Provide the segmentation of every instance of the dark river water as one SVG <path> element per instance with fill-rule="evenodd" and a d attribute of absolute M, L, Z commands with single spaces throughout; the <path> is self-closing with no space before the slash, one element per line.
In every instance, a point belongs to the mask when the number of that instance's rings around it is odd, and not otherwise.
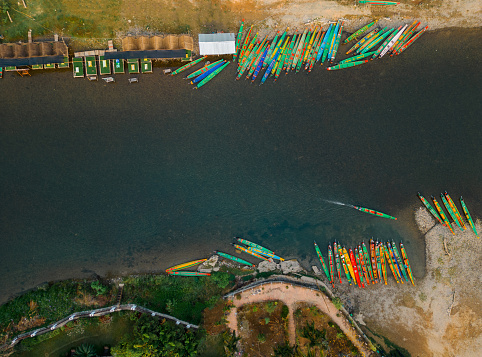
<path fill-rule="evenodd" d="M 420 206 L 416 193 L 420 190 L 427 198 L 447 189 L 454 199 L 463 195 L 475 219 L 482 215 L 481 105 L 482 101 L 481 30 L 446 30 L 426 33 L 403 54 L 342 71 L 327 71 L 318 66 L 308 75 L 303 73 L 284 75 L 274 84 L 270 79 L 262 87 L 234 79 L 236 66 L 230 65 L 209 84 L 196 91 L 180 76 L 164 76 L 158 67 L 153 74 L 140 75 L 138 84 L 127 84 L 128 75 L 117 76 L 115 85 L 72 78 L 72 71 L 40 71 L 25 79 L 8 72 L 0 82 L 1 104 L 0 137 L 0 303 L 45 281 L 98 274 L 104 276 L 140 272 L 157 272 L 173 264 L 209 255 L 215 248 L 233 254 L 232 237 L 241 236 L 267 246 L 286 258 L 297 258 L 308 268 L 316 262 L 313 239 L 323 248 L 335 239 L 348 247 L 364 239 L 404 241 L 416 277 L 424 276 L 424 243 L 414 224 L 413 211 Z M 329 200 L 369 207 L 398 217 L 397 221 L 374 217 L 346 207 L 332 204 Z"/>

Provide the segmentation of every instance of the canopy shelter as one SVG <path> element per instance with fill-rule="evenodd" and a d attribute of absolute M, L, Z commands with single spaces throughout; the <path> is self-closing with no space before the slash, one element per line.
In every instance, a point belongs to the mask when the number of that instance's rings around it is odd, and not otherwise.
<path fill-rule="evenodd" d="M 236 52 L 235 39 L 235 33 L 217 33 L 215 34 L 199 34 L 199 43 L 200 55 L 218 55 L 233 54 Z"/>

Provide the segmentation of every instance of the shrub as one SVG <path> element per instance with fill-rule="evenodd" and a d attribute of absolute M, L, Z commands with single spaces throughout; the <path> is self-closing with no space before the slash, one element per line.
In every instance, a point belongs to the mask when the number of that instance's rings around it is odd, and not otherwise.
<path fill-rule="evenodd" d="M 286 319 L 288 317 L 289 313 L 289 308 L 285 305 L 283 305 L 281 313 L 281 317 L 284 319 Z"/>

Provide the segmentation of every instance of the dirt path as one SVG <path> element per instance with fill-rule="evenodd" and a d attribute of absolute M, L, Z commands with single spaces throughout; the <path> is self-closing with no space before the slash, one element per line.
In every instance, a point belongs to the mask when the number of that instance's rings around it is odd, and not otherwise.
<path fill-rule="evenodd" d="M 234 307 L 228 316 L 228 327 L 239 335 L 237 316 L 237 309 L 245 304 L 256 303 L 273 300 L 279 300 L 288 306 L 289 310 L 289 336 L 290 344 L 294 345 L 296 341 L 295 325 L 293 313 L 298 303 L 305 302 L 314 305 L 331 318 L 336 323 L 359 350 L 363 356 L 369 356 L 373 353 L 364 342 L 346 318 L 341 313 L 337 314 L 338 310 L 334 305 L 329 298 L 325 296 L 322 292 L 305 287 L 298 286 L 283 282 L 268 282 L 237 294 L 241 298 L 231 298 Z"/>

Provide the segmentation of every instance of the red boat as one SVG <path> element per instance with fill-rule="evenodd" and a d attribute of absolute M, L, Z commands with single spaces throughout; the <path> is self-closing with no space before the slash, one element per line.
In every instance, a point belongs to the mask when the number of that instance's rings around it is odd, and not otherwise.
<path fill-rule="evenodd" d="M 333 254 L 331 245 L 329 245 L 328 249 L 329 263 L 330 277 L 331 281 L 330 282 L 334 289 L 334 269 Z"/>
<path fill-rule="evenodd" d="M 356 280 L 359 287 L 362 287 L 361 284 L 358 270 L 355 257 L 352 249 L 350 247 L 349 252 L 350 258 Z"/>

